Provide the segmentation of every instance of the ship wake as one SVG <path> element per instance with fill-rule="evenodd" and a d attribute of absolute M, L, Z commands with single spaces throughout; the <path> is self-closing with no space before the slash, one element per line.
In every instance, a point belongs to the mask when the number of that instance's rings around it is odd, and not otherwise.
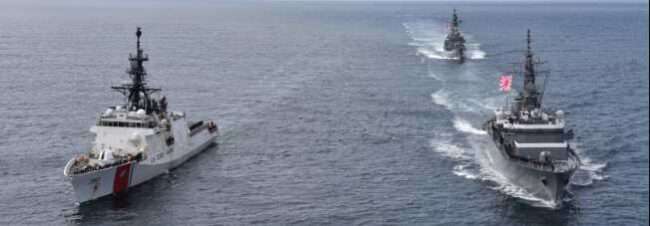
<path fill-rule="evenodd" d="M 457 58 L 451 53 L 444 50 L 444 40 L 447 33 L 447 29 L 443 22 L 426 21 L 420 21 L 404 23 L 403 25 L 408 35 L 411 37 L 412 41 L 409 45 L 414 46 L 416 49 L 418 55 L 423 56 L 429 59 L 440 60 L 452 60 Z M 480 49 L 480 43 L 474 41 L 470 34 L 464 34 L 467 40 L 466 47 L 466 55 L 468 59 L 477 60 L 486 58 L 486 53 Z"/>
<path fill-rule="evenodd" d="M 556 203 L 538 198 L 510 181 L 493 168 L 491 161 L 487 152 L 496 149 L 484 130 L 477 126 L 500 104 L 499 100 L 506 102 L 496 92 L 491 96 L 489 91 L 478 84 L 486 83 L 481 81 L 475 81 L 474 84 L 463 81 L 448 79 L 442 82 L 445 87 L 431 94 L 432 102 L 446 109 L 453 113 L 451 131 L 442 132 L 438 131 L 430 143 L 433 150 L 443 156 L 456 161 L 452 173 L 463 178 L 479 181 L 486 184 L 491 189 L 526 202 L 533 206 L 548 208 L 556 208 Z M 478 95 L 489 96 L 483 98 Z M 476 90 L 469 93 L 468 90 Z"/>
<path fill-rule="evenodd" d="M 491 165 L 482 165 L 481 170 L 480 179 L 487 182 L 491 182 L 491 186 L 489 188 L 511 197 L 513 197 L 523 201 L 531 205 L 532 206 L 553 209 L 558 208 L 559 204 L 553 201 L 546 200 L 536 197 L 533 194 L 518 186 L 514 183 L 509 180 L 491 167 Z"/>
<path fill-rule="evenodd" d="M 469 147 L 460 144 L 460 142 L 454 140 L 455 135 L 451 132 L 442 132 L 436 134 L 434 138 L 430 140 L 430 144 L 432 149 L 437 153 L 458 163 L 454 166 L 452 171 L 455 175 L 469 179 L 475 179 L 479 178 L 479 174 L 473 159 L 474 159 L 473 153 Z"/>
<path fill-rule="evenodd" d="M 453 131 L 436 135 L 430 142 L 432 149 L 436 152 L 455 161 L 452 173 L 463 178 L 480 181 L 488 184 L 489 188 L 524 202 L 532 206 L 555 209 L 561 205 L 552 201 L 538 198 L 510 181 L 494 168 L 487 153 L 497 149 L 486 135 L 485 131 L 476 126 L 499 104 L 500 97 L 496 96 L 481 99 L 466 93 L 467 88 L 454 87 L 453 82 L 446 82 L 445 88 L 437 91 L 431 95 L 433 103 L 444 107 L 453 114 L 452 125 Z M 608 178 L 604 173 L 607 163 L 600 163 L 594 162 L 584 154 L 577 144 L 572 144 L 572 147 L 579 147 L 575 150 L 582 160 L 580 167 L 571 179 L 571 185 L 588 186 L 597 181 Z M 489 92 L 476 91 L 484 95 Z M 564 201 L 570 201 L 570 195 Z"/>
<path fill-rule="evenodd" d="M 581 160 L 580 166 L 573 175 L 571 179 L 571 184 L 577 186 L 588 186 L 592 185 L 595 181 L 601 181 L 606 179 L 609 177 L 605 174 L 605 170 L 607 166 L 607 162 L 595 162 L 590 158 L 584 154 L 583 148 L 580 148 L 580 144 L 574 143 L 571 146 L 575 147 L 577 153 Z"/>
<path fill-rule="evenodd" d="M 436 128 L 434 135 L 430 142 L 430 146 L 434 152 L 454 162 L 452 173 L 460 177 L 485 183 L 489 188 L 534 206 L 548 208 L 555 208 L 561 205 L 552 201 L 538 198 L 510 181 L 498 172 L 491 163 L 489 153 L 496 150 L 495 146 L 481 127 L 484 122 L 494 114 L 494 110 L 501 106 L 505 105 L 510 97 L 498 91 L 498 77 L 503 73 L 499 70 L 487 68 L 477 68 L 478 65 L 469 64 L 462 67 L 453 67 L 446 65 L 439 65 L 432 61 L 427 61 L 428 76 L 437 81 L 441 88 L 431 94 L 432 103 L 443 108 L 451 113 L 449 127 Z M 424 55 L 428 59 L 450 59 L 443 50 L 443 44 L 446 33 L 442 23 L 438 24 L 430 21 L 411 22 L 403 24 L 412 40 L 410 45 L 415 46 L 419 55 Z M 608 164 L 592 162 L 578 147 L 576 151 L 582 160 L 582 164 L 571 179 L 571 185 L 588 186 L 597 181 L 607 179 L 604 170 Z M 483 59 L 485 55 L 478 43 L 472 43 L 472 39 L 468 37 L 467 52 L 471 59 Z M 566 201 L 570 200 L 571 196 L 570 191 Z"/>
<path fill-rule="evenodd" d="M 430 142 L 431 148 L 437 153 L 456 162 L 451 172 L 455 175 L 470 180 L 478 181 L 487 185 L 487 187 L 505 195 L 516 198 L 532 206 L 553 209 L 559 205 L 554 202 L 538 198 L 510 181 L 493 168 L 488 157 L 485 152 L 475 151 L 484 148 L 490 148 L 487 139 L 483 141 L 476 139 L 469 139 L 465 142 L 457 141 L 458 136 L 454 136 L 454 132 L 443 132 L 435 135 Z"/>
<path fill-rule="evenodd" d="M 458 131 L 463 132 L 468 134 L 479 135 L 487 135 L 487 132 L 483 130 L 473 127 L 472 124 L 465 120 L 461 118 L 456 117 L 453 122 L 454 126 Z"/>

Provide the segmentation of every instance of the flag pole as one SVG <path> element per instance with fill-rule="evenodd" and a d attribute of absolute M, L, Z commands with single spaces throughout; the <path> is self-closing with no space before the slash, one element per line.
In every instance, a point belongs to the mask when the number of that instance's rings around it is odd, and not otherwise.
<path fill-rule="evenodd" d="M 505 94 L 506 102 L 506 109 L 504 109 L 504 111 L 508 111 L 510 108 L 509 104 L 509 100 L 508 96 L 509 92 L 507 91 L 505 92 L 506 96 Z"/>
<path fill-rule="evenodd" d="M 500 85 L 500 90 L 505 94 L 504 96 L 506 100 L 506 103 L 504 111 L 509 109 L 510 108 L 509 103 L 509 93 L 511 88 L 512 80 L 512 75 L 502 75 L 500 78 L 500 82 L 499 87 Z"/>

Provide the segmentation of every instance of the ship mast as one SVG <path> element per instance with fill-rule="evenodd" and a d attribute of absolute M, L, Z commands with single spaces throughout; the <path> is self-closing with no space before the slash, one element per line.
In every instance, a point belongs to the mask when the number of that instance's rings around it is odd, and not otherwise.
<path fill-rule="evenodd" d="M 457 30 L 460 23 L 460 19 L 459 21 L 456 11 L 456 9 L 453 9 L 452 21 L 451 28 L 451 29 L 455 31 L 456 30 Z"/>
<path fill-rule="evenodd" d="M 529 93 L 532 93 L 536 91 L 535 82 L 535 76 L 536 78 L 533 57 L 533 53 L 531 49 L 531 34 L 529 29 L 527 32 L 527 48 L 525 56 L 526 57 L 524 67 L 524 90 Z"/>
<path fill-rule="evenodd" d="M 525 56 L 524 71 L 524 80 L 523 105 L 526 109 L 530 109 L 539 108 L 541 104 L 539 100 L 540 93 L 537 89 L 535 82 L 536 78 L 536 73 L 535 66 L 539 62 L 535 62 L 533 57 L 534 55 L 531 48 L 531 33 L 529 29 L 527 32 L 527 48 Z"/>
<path fill-rule="evenodd" d="M 140 46 L 140 38 L 142 34 L 140 27 L 137 27 L 136 35 L 137 39 L 136 46 L 136 55 L 129 54 L 130 67 L 127 71 L 131 79 L 131 83 L 124 84 L 120 86 L 114 86 L 111 88 L 121 93 L 127 97 L 127 101 L 126 106 L 128 110 L 136 110 L 143 109 L 148 113 L 158 109 L 156 101 L 151 100 L 151 95 L 156 92 L 160 91 L 160 89 L 154 88 L 148 88 L 146 84 L 146 71 L 143 65 L 144 61 L 148 61 L 148 56 L 144 53 Z"/>

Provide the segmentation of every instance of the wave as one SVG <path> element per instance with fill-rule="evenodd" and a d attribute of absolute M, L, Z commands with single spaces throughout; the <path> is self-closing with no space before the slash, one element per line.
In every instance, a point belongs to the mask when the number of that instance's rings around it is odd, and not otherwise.
<path fill-rule="evenodd" d="M 464 147 L 454 142 L 453 137 L 453 133 L 440 133 L 433 139 L 431 139 L 430 144 L 433 150 L 438 153 L 447 158 L 457 161 L 458 164 L 453 167 L 452 173 L 459 176 L 469 179 L 476 179 L 480 177 L 478 170 L 475 169 L 474 158 L 473 154 L 470 148 Z"/>
<path fill-rule="evenodd" d="M 431 72 L 428 73 L 429 77 L 433 78 L 439 81 L 444 81 L 444 79 L 443 79 L 435 73 Z"/>
<path fill-rule="evenodd" d="M 470 97 L 464 97 L 460 94 L 458 94 L 448 91 L 445 87 L 431 94 L 431 96 L 433 103 L 439 105 L 443 106 L 454 113 L 470 113 L 481 112 L 492 106 L 485 105 L 482 100 L 475 99 Z"/>
<path fill-rule="evenodd" d="M 435 136 L 430 142 L 433 151 L 456 162 L 451 171 L 454 175 L 471 180 L 487 181 L 491 184 L 489 188 L 526 202 L 533 206 L 549 208 L 558 208 L 558 203 L 538 198 L 510 181 L 492 167 L 487 150 L 496 148 L 490 139 L 486 139 L 486 132 L 473 126 L 471 122 L 481 120 L 490 112 L 503 104 L 506 98 L 511 98 L 496 91 L 497 82 L 488 80 L 497 76 L 481 76 L 477 73 L 492 73 L 476 69 L 471 64 L 464 67 L 432 68 L 437 64 L 427 64 L 429 76 L 442 83 L 442 88 L 431 94 L 432 102 L 445 108 L 453 114 L 452 123 L 454 128 L 449 128 Z M 453 59 L 450 53 L 443 50 L 446 31 L 441 25 L 433 22 L 422 21 L 403 24 L 411 38 L 409 45 L 414 47 L 417 55 L 423 56 L 423 60 L 431 59 L 440 60 Z M 608 163 L 594 163 L 577 149 L 578 154 L 582 160 L 582 164 L 571 179 L 571 185 L 586 186 L 590 185 L 597 181 L 607 179 L 604 170 Z M 485 59 L 487 54 L 480 49 L 480 43 L 474 41 L 471 35 L 465 35 L 468 41 L 466 54 L 469 59 Z M 490 82 L 494 83 L 494 87 L 485 85 Z"/>
<path fill-rule="evenodd" d="M 480 129 L 478 129 L 472 126 L 471 123 L 461 118 L 457 117 L 456 117 L 453 122 L 454 127 L 459 131 L 462 132 L 470 134 L 479 135 L 485 135 L 488 133 L 487 132 Z"/>
<path fill-rule="evenodd" d="M 436 93 L 431 94 L 432 99 L 435 104 L 443 106 L 450 110 L 451 106 L 451 101 L 450 103 L 448 96 L 450 95 L 443 89 L 441 89 L 435 92 Z"/>
<path fill-rule="evenodd" d="M 493 182 L 497 185 L 489 188 L 500 192 L 506 195 L 523 200 L 527 202 L 533 206 L 554 209 L 558 207 L 558 203 L 554 202 L 555 201 L 546 200 L 536 197 L 532 194 L 528 192 L 524 189 L 516 185 L 505 178 L 500 176 L 499 174 L 495 172 L 493 175 L 499 175 L 494 177 L 486 176 L 484 178 Z"/>
<path fill-rule="evenodd" d="M 418 21 L 420 22 L 404 23 L 403 25 L 407 33 L 413 41 L 409 45 L 417 47 L 417 55 L 425 56 L 429 59 L 444 60 L 449 60 L 458 59 L 452 53 L 444 50 L 444 41 L 447 32 L 446 28 L 442 23 L 438 23 L 431 21 Z M 486 59 L 486 53 L 480 49 L 480 43 L 475 42 L 471 36 L 472 35 L 465 35 L 467 40 L 466 47 L 466 58 L 473 60 Z"/>
<path fill-rule="evenodd" d="M 487 54 L 483 51 L 480 48 L 480 44 L 478 43 L 468 43 L 470 44 L 466 44 L 467 51 L 466 52 L 468 56 L 468 58 L 476 60 L 481 59 L 485 59 Z"/>
<path fill-rule="evenodd" d="M 452 173 L 457 176 L 471 180 L 476 180 L 490 182 L 488 188 L 494 190 L 511 197 L 517 198 L 526 202 L 533 206 L 548 208 L 556 208 L 558 205 L 554 202 L 538 198 L 524 189 L 511 182 L 505 177 L 501 175 L 498 171 L 494 170 L 486 153 L 480 154 L 475 154 L 473 150 L 478 150 L 481 148 L 478 139 L 470 140 L 470 147 L 464 147 L 454 142 L 452 133 L 441 133 L 430 141 L 432 149 L 443 156 L 456 161 L 457 163 L 453 168 Z"/>
<path fill-rule="evenodd" d="M 465 163 L 467 164 L 461 164 L 454 166 L 452 173 L 458 176 L 463 177 L 467 179 L 473 180 L 478 179 L 480 178 L 480 174 L 477 173 L 472 170 L 472 166 L 474 166 L 470 163 Z"/>
<path fill-rule="evenodd" d="M 474 103 L 480 106 L 482 109 L 487 110 L 493 111 L 499 108 L 503 103 L 505 101 L 503 96 L 491 96 L 493 97 L 488 97 L 481 100 L 480 101 L 476 100 Z"/>
<path fill-rule="evenodd" d="M 456 115 L 453 120 L 453 126 L 456 132 L 442 133 L 437 134 L 435 138 L 430 140 L 430 144 L 433 150 L 437 153 L 456 162 L 452 170 L 454 175 L 470 180 L 488 181 L 492 184 L 489 188 L 504 194 L 524 201 L 532 206 L 547 208 L 557 208 L 558 204 L 552 201 L 541 199 L 528 192 L 524 189 L 511 182 L 494 169 L 490 162 L 489 156 L 485 153 L 477 150 L 487 150 L 491 148 L 495 148 L 489 139 L 485 139 L 486 132 L 473 127 L 470 122 Z M 434 96 L 435 102 L 442 104 L 450 105 L 449 101 L 446 97 L 444 91 Z M 459 133 L 465 133 L 471 135 L 466 137 L 467 145 L 461 143 L 454 140 L 454 135 Z"/>
<path fill-rule="evenodd" d="M 456 160 L 472 160 L 472 156 L 466 151 L 466 149 L 454 143 L 450 134 L 443 134 L 438 136 L 438 138 L 433 139 L 429 142 L 434 151 L 441 154 L 446 157 Z"/>
<path fill-rule="evenodd" d="M 469 51 L 470 56 L 468 57 L 471 59 L 475 59 L 473 60 L 480 59 L 485 59 L 486 57 L 486 53 L 483 51 L 479 50 L 475 50 L 473 51 Z"/>
<path fill-rule="evenodd" d="M 579 168 L 578 170 L 581 170 L 589 172 L 589 175 L 591 179 L 596 180 L 603 180 L 608 178 L 608 176 L 604 174 L 604 169 L 608 166 L 607 162 L 601 163 L 585 163 L 583 160 L 583 163 Z"/>
<path fill-rule="evenodd" d="M 454 57 L 452 53 L 451 52 L 447 52 L 441 49 L 439 51 L 438 48 L 419 47 L 418 49 L 417 47 L 417 55 L 422 56 L 424 56 L 430 59 L 445 60 L 453 60 L 458 59 L 458 57 Z"/>
<path fill-rule="evenodd" d="M 480 168 L 480 173 L 477 178 L 480 180 L 495 183 L 495 185 L 490 188 L 512 197 L 520 199 L 533 206 L 555 209 L 559 204 L 552 201 L 539 198 L 513 183 L 495 169 L 492 164 L 488 153 L 489 149 L 494 148 L 489 140 L 481 139 L 481 137 L 469 137 L 468 140 L 473 150 L 484 150 L 475 155 L 475 159 Z M 596 181 L 607 179 L 608 175 L 605 175 L 605 170 L 607 166 L 607 162 L 599 163 L 592 162 L 590 158 L 583 156 L 580 147 L 576 151 L 581 158 L 581 165 L 570 180 L 571 185 L 578 186 L 587 186 L 591 185 Z M 570 197 L 562 201 L 570 201 Z M 474 178 L 458 175 L 470 179 Z M 571 144 L 575 147 L 579 145 Z M 573 195 L 569 191 L 568 195 Z"/>
<path fill-rule="evenodd" d="M 443 41 L 439 43 L 434 40 L 428 46 L 416 45 L 418 46 L 416 54 L 420 56 L 424 56 L 430 59 L 443 60 L 455 60 L 459 58 L 452 53 L 453 52 L 445 51 L 443 47 L 444 45 Z M 474 49 L 468 46 L 465 53 L 468 59 L 475 60 L 486 59 L 486 53 L 478 48 Z"/>
<path fill-rule="evenodd" d="M 488 181 L 494 183 L 494 185 L 488 187 L 491 189 L 502 193 L 511 197 L 517 198 L 526 202 L 533 206 L 540 207 L 549 208 L 553 209 L 558 207 L 558 203 L 549 200 L 545 200 L 537 197 L 523 188 L 519 186 L 512 182 L 492 167 L 493 165 L 488 162 L 487 156 L 483 156 L 477 159 L 479 160 L 481 167 L 479 180 Z"/>
<path fill-rule="evenodd" d="M 574 143 L 572 146 L 575 147 L 577 153 L 581 160 L 581 164 L 574 174 L 571 179 L 571 184 L 578 186 L 588 186 L 592 185 L 595 181 L 599 181 L 607 179 L 609 177 L 605 174 L 605 170 L 607 166 L 607 162 L 597 163 L 594 162 L 588 157 L 583 154 L 583 149 L 581 149 L 579 144 Z"/>

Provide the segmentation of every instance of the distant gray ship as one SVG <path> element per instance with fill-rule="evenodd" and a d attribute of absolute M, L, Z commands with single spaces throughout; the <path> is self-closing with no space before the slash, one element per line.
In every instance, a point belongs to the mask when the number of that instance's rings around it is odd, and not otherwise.
<path fill-rule="evenodd" d="M 488 151 L 488 156 L 495 169 L 513 183 L 529 192 L 536 197 L 551 202 L 556 207 L 560 206 L 566 193 L 566 189 L 573 174 L 580 164 L 580 160 L 578 156 L 570 146 L 569 141 L 574 138 L 572 130 L 565 130 L 565 122 L 564 113 L 559 110 L 553 113 L 544 111 L 541 106 L 544 91 L 539 91 L 535 82 L 537 74 L 535 67 L 538 63 L 533 60 L 533 53 L 530 46 L 531 42 L 530 31 L 527 32 L 527 47 L 523 72 L 524 84 L 523 91 L 515 98 L 511 109 L 504 108 L 496 110 L 495 116 L 484 124 L 484 128 L 492 138 L 498 149 L 497 151 Z"/>
<path fill-rule="evenodd" d="M 459 24 L 462 22 L 458 18 L 455 8 L 453 11 L 452 21 L 449 26 L 449 31 L 444 42 L 444 50 L 452 53 L 452 57 L 462 63 L 465 61 L 465 40 L 462 34 L 459 29 Z"/>

